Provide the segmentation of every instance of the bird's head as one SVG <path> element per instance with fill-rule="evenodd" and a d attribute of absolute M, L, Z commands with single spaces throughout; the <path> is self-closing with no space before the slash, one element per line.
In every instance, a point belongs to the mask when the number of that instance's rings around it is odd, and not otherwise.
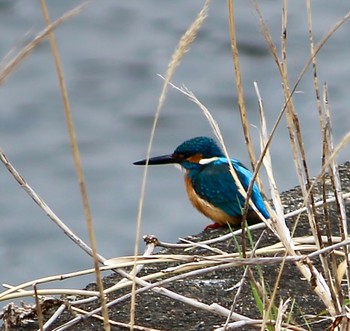
<path fill-rule="evenodd" d="M 225 156 L 219 147 L 213 139 L 208 137 L 195 137 L 184 142 L 178 146 L 172 154 L 164 155 L 156 157 L 151 158 L 147 161 L 149 165 L 172 164 L 179 164 L 184 168 L 188 170 L 197 169 L 202 166 L 212 161 L 216 158 Z M 139 161 L 133 163 L 136 165 L 145 165 L 147 160 L 146 159 Z"/>

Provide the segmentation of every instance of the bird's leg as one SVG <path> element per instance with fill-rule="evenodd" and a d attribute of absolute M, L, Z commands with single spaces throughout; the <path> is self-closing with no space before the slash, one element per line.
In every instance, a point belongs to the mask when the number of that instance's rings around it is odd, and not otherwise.
<path fill-rule="evenodd" d="M 208 225 L 204 228 L 204 232 L 205 231 L 209 229 L 215 229 L 219 228 L 223 226 L 224 226 L 226 225 L 222 225 L 217 223 L 212 223 Z"/>

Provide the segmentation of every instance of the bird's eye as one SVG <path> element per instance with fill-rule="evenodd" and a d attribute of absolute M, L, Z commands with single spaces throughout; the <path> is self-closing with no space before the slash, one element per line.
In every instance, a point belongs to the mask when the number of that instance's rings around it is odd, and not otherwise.
<path fill-rule="evenodd" d="M 175 153 L 174 156 L 179 159 L 184 159 L 187 157 L 182 153 Z"/>

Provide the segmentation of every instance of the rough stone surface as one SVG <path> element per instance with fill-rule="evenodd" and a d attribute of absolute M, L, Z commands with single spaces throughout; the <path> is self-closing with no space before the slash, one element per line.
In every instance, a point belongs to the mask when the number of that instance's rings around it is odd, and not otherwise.
<path fill-rule="evenodd" d="M 212 330 L 223 325 L 225 317 L 196 308 L 159 294 L 150 291 L 137 295 L 136 316 L 136 325 L 151 329 L 177 331 L 190 330 L 197 331 Z M 244 271 L 243 267 L 235 267 L 208 273 L 203 275 L 172 282 L 164 287 L 177 293 L 207 304 L 216 303 L 231 310 L 232 303 L 238 288 L 233 288 L 241 279 Z M 303 316 L 323 314 L 325 307 L 293 263 L 286 263 L 283 268 L 275 300 L 277 307 L 281 300 L 286 301 L 289 297 L 294 303 L 291 322 L 308 329 L 304 324 Z M 256 319 L 261 319 L 261 315 L 258 309 L 252 293 L 252 285 L 247 277 L 241 287 L 241 292 L 234 306 L 234 312 Z M 264 280 L 265 290 L 270 296 L 279 276 L 281 264 L 252 267 L 251 271 L 257 281 Z M 302 205 L 303 201 L 301 190 L 297 187 L 282 194 L 285 212 L 297 209 Z M 109 313 L 110 319 L 118 322 L 129 323 L 130 300 L 126 300 L 110 308 Z M 253 238 L 255 243 L 259 240 L 259 247 L 265 247 L 279 241 L 275 235 L 266 229 L 253 231 Z M 207 230 L 197 235 L 186 238 L 194 241 L 200 241 L 218 236 L 229 232 L 229 228 L 220 228 L 213 230 Z M 103 324 L 96 319 L 90 318 L 69 329 L 72 330 L 103 330 Z M 161 254 L 189 254 L 198 256 L 213 255 L 207 249 L 198 248 L 185 252 L 181 249 L 162 249 Z M 297 225 L 294 237 L 311 235 L 307 216 L 303 212 Z M 25 331 L 38 330 L 34 311 L 30 317 L 34 321 L 25 326 L 21 326 L 21 320 L 14 316 L 17 326 L 12 326 L 7 330 Z M 334 204 L 328 204 L 328 210 L 333 235 L 338 235 L 338 212 Z M 228 253 L 237 252 L 236 241 L 232 238 L 211 246 Z M 343 189 L 348 191 L 350 187 L 350 162 L 340 166 Z M 145 266 L 139 276 L 147 275 L 164 269 L 174 264 L 154 264 Z M 45 310 L 44 315 L 47 320 L 60 304 L 60 300 L 52 300 L 44 305 Z M 112 286 L 120 280 L 121 276 L 115 273 L 104 278 L 104 284 L 105 288 Z M 74 316 L 67 310 L 55 323 L 50 330 L 69 320 Z M 325 234 L 324 212 L 323 207 L 317 207 L 318 219 L 323 234 Z M 309 325 L 311 330 L 326 330 L 331 321 Z M 108 296 L 109 301 L 128 293 L 129 289 L 125 289 L 113 293 Z M 322 185 L 318 183 L 314 196 L 317 201 L 322 199 Z M 92 310 L 99 305 L 96 303 L 79 306 L 83 309 Z M 288 227 L 292 229 L 296 222 L 295 218 L 288 220 Z M 333 191 L 330 180 L 326 180 L 326 185 L 329 192 Z M 127 328 L 120 326 L 112 326 L 112 330 L 126 330 Z M 312 264 L 320 270 L 318 259 L 313 259 Z M 238 328 L 240 330 L 256 330 L 251 326 Z M 89 284 L 86 288 L 96 290 L 95 284 Z M 347 214 L 350 215 L 350 205 L 347 203 Z M 241 237 L 236 237 L 237 241 L 241 244 Z M 287 311 L 291 311 L 291 302 Z"/>

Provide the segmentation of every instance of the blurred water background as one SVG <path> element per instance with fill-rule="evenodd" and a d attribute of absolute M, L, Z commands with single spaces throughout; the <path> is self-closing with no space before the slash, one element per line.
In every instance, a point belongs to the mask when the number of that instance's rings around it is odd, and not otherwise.
<path fill-rule="evenodd" d="M 106 0 L 92 3 L 79 15 L 58 28 L 56 36 L 67 85 L 89 194 L 99 253 L 107 257 L 133 254 L 136 220 L 143 168 L 132 166 L 133 161 L 144 158 L 162 82 L 156 74 L 163 74 L 179 39 L 202 7 L 203 1 L 180 0 L 176 1 L 149 0 L 119 1 Z M 88 240 L 81 199 L 74 169 L 57 78 L 49 42 L 44 42 L 32 52 L 0 89 L 0 146 L 20 173 L 66 224 L 84 240 Z M 14 285 L 32 279 L 91 267 L 92 261 L 66 237 L 29 198 L 0 163 L 0 282 Z M 212 1 L 207 20 L 176 73 L 173 82 L 178 85 L 185 84 L 212 112 L 220 126 L 231 155 L 249 165 L 239 117 L 230 46 L 226 1 Z M 270 130 L 284 103 L 279 74 L 259 29 L 259 21 L 252 1 L 235 1 L 238 41 L 247 108 L 250 122 L 259 126 L 253 81 L 258 81 Z M 150 168 L 143 215 L 142 234 L 154 234 L 163 241 L 176 242 L 178 238 L 200 232 L 210 221 L 195 211 L 187 200 L 181 174 L 172 167 Z M 345 23 L 332 37 L 318 55 L 319 82 L 326 81 L 329 86 L 335 143 L 350 129 L 349 105 L 350 67 L 349 23 Z M 212 135 L 211 128 L 200 110 L 180 93 L 170 89 L 156 133 L 152 155 L 170 153 L 183 140 L 198 135 Z M 1 0 L 0 5 L 0 56 L 3 65 L 44 27 L 39 1 L 31 0 Z M 317 175 L 320 169 L 321 139 L 313 86 L 313 73 L 309 70 L 301 82 L 293 99 L 300 117 L 311 174 Z M 305 1 L 289 1 L 288 16 L 288 48 L 290 81 L 294 83 L 310 55 Z M 298 185 L 284 119 L 272 144 L 272 154 L 275 176 L 281 192 Z M 315 41 L 319 41 L 326 32 L 350 10 L 349 2 L 320 0 L 312 3 Z M 277 1 L 258 1 L 276 45 L 280 47 L 281 23 L 281 3 Z M 69 0 L 47 0 L 51 18 L 55 19 L 81 2 Z M 90 276 L 54 286 L 69 286 L 82 287 L 94 277 Z M 340 155 L 338 162 L 349 160 L 349 147 Z M 252 127 L 253 137 L 258 147 L 258 131 Z"/>

